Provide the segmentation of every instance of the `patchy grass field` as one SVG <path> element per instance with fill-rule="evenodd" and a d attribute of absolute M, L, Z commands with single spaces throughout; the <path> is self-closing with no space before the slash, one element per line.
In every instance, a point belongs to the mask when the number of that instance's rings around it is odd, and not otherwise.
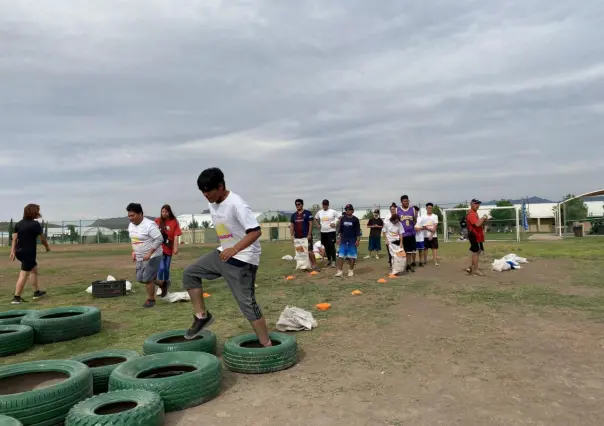
<path fill-rule="evenodd" d="M 489 243 L 487 270 L 492 259 L 513 252 L 532 261 L 524 269 L 502 273 L 489 272 L 486 278 L 467 277 L 462 271 L 468 262 L 467 243 L 441 244 L 441 266 L 423 268 L 413 275 L 378 284 L 377 279 L 387 275 L 387 259 L 360 260 L 355 278 L 334 279 L 332 269 L 315 276 L 297 272 L 295 281 L 284 281 L 295 265 L 280 258 L 293 251 L 288 243 L 264 243 L 257 295 L 272 328 L 286 304 L 311 310 L 320 324 L 315 331 L 297 333 L 301 349 L 299 365 L 289 370 L 269 375 L 247 376 L 226 372 L 222 396 L 202 406 L 168 416 L 168 425 L 309 425 L 399 425 L 408 424 L 419 425 L 565 425 L 569 424 L 602 425 L 604 416 L 599 404 L 604 398 L 604 287 L 601 275 L 604 265 L 604 240 L 587 238 L 551 242 Z M 95 305 L 103 310 L 103 328 L 100 334 L 70 342 L 35 347 L 28 352 L 0 360 L 0 365 L 30 360 L 70 357 L 79 353 L 111 347 L 140 350 L 144 338 L 155 332 L 189 327 L 192 315 L 189 303 L 166 304 L 159 301 L 155 309 L 143 310 L 144 290 L 135 283 L 135 294 L 117 299 L 94 299 L 84 291 L 93 280 L 113 276 L 132 280 L 134 272 L 127 245 L 54 246 L 52 252 L 39 254 L 42 287 L 50 293 L 48 297 L 33 303 L 29 287 L 23 295 L 31 301 L 24 307 L 39 308 L 72 305 Z M 205 291 L 211 294 L 207 302 L 217 320 L 212 329 L 222 341 L 233 335 L 251 331 L 222 280 L 205 283 Z M 0 311 L 14 309 L 10 304 L 19 265 L 9 261 L 6 249 L 0 261 Z M 193 259 L 214 247 L 186 247 L 173 261 L 174 290 L 178 290 L 183 268 Z M 324 313 L 313 308 L 318 302 L 331 302 L 332 308 Z M 350 295 L 355 288 L 364 292 L 360 297 Z"/>

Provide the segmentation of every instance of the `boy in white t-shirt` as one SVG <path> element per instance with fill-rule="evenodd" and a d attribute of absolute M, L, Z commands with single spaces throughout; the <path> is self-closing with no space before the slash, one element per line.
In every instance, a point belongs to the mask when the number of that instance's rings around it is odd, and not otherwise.
<path fill-rule="evenodd" d="M 424 248 L 423 259 L 424 264 L 427 264 L 427 251 L 431 249 L 434 265 L 439 267 L 438 258 L 438 249 L 439 247 L 437 235 L 437 231 L 439 220 L 437 215 L 433 213 L 433 203 L 426 203 L 426 215 L 422 216 L 421 221 L 419 224 L 425 235 L 424 242 L 425 250 Z"/>
<path fill-rule="evenodd" d="M 157 281 L 157 277 L 163 253 L 162 245 L 163 241 L 163 237 L 157 224 L 144 216 L 142 206 L 137 203 L 130 203 L 126 208 L 130 223 L 128 227 L 128 231 L 132 246 L 132 260 L 136 265 L 136 278 L 138 282 L 145 284 L 147 295 L 147 299 L 142 307 L 150 308 L 155 306 L 156 285 L 162 289 L 161 297 L 165 297 L 168 290 L 168 284 Z"/>
<path fill-rule="evenodd" d="M 317 241 L 313 246 L 313 251 L 315 255 L 316 258 L 323 258 L 324 262 L 326 259 L 326 252 L 325 248 L 321 242 L 322 241 Z"/>
<path fill-rule="evenodd" d="M 421 214 L 420 210 L 418 206 L 413 206 L 416 213 L 417 219 L 415 228 L 416 230 L 416 246 L 418 262 L 418 267 L 424 267 L 425 263 L 423 260 L 423 254 L 425 250 L 425 243 L 424 241 L 425 237 L 425 233 L 422 229 L 420 224 L 421 218 Z"/>
<path fill-rule="evenodd" d="M 183 271 L 183 287 L 188 291 L 195 311 L 193 323 L 186 333 L 185 338 L 192 339 L 199 335 L 205 328 L 213 323 L 214 318 L 206 309 L 203 296 L 202 279 L 211 280 L 224 277 L 243 314 L 250 322 L 261 345 L 267 347 L 272 346 L 265 320 L 255 297 L 255 283 L 261 252 L 260 242 L 261 228 L 251 209 L 239 195 L 227 190 L 223 172 L 217 168 L 208 168 L 201 173 L 197 181 L 198 187 L 209 202 L 209 209 L 220 244 L 219 248 L 202 256 Z"/>

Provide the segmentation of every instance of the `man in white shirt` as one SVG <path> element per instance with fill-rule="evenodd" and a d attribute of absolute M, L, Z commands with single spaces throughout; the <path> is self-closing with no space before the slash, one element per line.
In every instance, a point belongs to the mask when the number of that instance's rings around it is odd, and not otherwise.
<path fill-rule="evenodd" d="M 418 206 L 413 206 L 416 213 L 417 220 L 415 230 L 416 228 L 416 243 L 417 257 L 419 261 L 418 264 L 419 267 L 424 267 L 426 262 L 423 262 L 423 254 L 425 250 L 425 234 L 421 227 L 420 222 L 421 218 L 421 214 L 420 210 Z M 412 267 L 415 267 L 415 255 L 414 253 Z"/>
<path fill-rule="evenodd" d="M 149 308 L 155 306 L 156 285 L 161 288 L 163 298 L 167 293 L 168 287 L 168 283 L 161 283 L 156 280 L 162 257 L 163 251 L 162 247 L 163 237 L 156 223 L 148 218 L 144 217 L 142 206 L 137 203 L 130 203 L 126 208 L 130 222 L 128 230 L 132 246 L 132 261 L 136 263 L 136 278 L 138 282 L 146 284 L 147 299 L 143 306 Z"/>
<path fill-rule="evenodd" d="M 186 333 L 185 338 L 192 339 L 199 335 L 202 330 L 213 323 L 214 318 L 206 308 L 203 296 L 202 279 L 211 280 L 223 277 L 235 298 L 243 315 L 249 320 L 261 344 L 266 347 L 272 346 L 265 319 L 255 297 L 255 283 L 261 252 L 260 242 L 261 228 L 250 207 L 237 193 L 227 190 L 223 172 L 217 168 L 210 168 L 203 171 L 198 177 L 197 186 L 209 202 L 209 209 L 216 232 L 220 242 L 220 247 L 202 256 L 183 271 L 183 286 L 188 292 L 195 311 L 193 324 Z"/>
<path fill-rule="evenodd" d="M 328 264 L 332 267 L 336 267 L 336 226 L 341 214 L 329 207 L 329 202 L 326 198 L 322 203 L 322 210 L 320 210 L 316 213 L 315 218 L 317 224 L 320 228 L 321 236 L 321 242 L 325 249 Z"/>
<path fill-rule="evenodd" d="M 420 228 L 425 234 L 424 244 L 425 248 L 423 254 L 423 260 L 424 264 L 427 264 L 427 254 L 428 250 L 432 251 L 433 262 L 435 266 L 439 266 L 438 259 L 438 249 L 439 247 L 437 235 L 437 231 L 439 220 L 437 215 L 433 213 L 433 203 L 426 203 L 426 215 L 421 217 Z"/>

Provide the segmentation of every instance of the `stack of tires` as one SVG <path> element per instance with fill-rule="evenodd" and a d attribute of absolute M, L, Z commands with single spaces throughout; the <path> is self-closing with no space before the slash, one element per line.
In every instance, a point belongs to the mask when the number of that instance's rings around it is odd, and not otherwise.
<path fill-rule="evenodd" d="M 222 364 L 216 356 L 217 336 L 209 330 L 191 340 L 184 339 L 185 329 L 152 334 L 143 344 L 143 357 L 134 351 L 120 350 L 104 350 L 76 356 L 69 360 L 36 361 L 0 367 L 0 426 L 45 426 L 59 424 L 70 426 L 108 425 L 151 426 L 163 426 L 165 413 L 197 406 L 213 399 L 220 393 L 222 377 Z M 61 342 L 98 333 L 101 327 L 100 310 L 92 307 L 69 307 L 34 311 L 11 311 L 0 314 L 0 356 L 18 353 L 28 349 L 35 343 Z M 296 364 L 298 347 L 295 337 L 281 333 L 270 333 L 271 347 L 262 347 L 253 333 L 231 338 L 224 344 L 223 357 L 224 365 L 233 372 L 252 374 L 268 373 L 286 369 Z"/>
<path fill-rule="evenodd" d="M 32 347 L 35 343 L 42 344 L 67 341 L 99 333 L 101 326 L 101 312 L 97 307 L 75 306 L 73 307 L 56 308 L 44 310 L 16 310 L 0 313 L 0 357 L 17 354 L 25 351 Z"/>

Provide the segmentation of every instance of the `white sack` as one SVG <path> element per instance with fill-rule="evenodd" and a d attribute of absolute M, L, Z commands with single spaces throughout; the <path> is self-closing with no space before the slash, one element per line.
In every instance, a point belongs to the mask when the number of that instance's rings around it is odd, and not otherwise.
<path fill-rule="evenodd" d="M 406 255 L 403 247 L 393 244 L 388 244 L 388 248 L 392 257 L 392 267 L 391 274 L 396 275 L 401 273 L 405 271 L 406 267 Z"/>
<path fill-rule="evenodd" d="M 290 255 L 286 255 L 282 257 L 282 260 L 291 261 L 295 259 Z"/>
<path fill-rule="evenodd" d="M 312 269 L 308 249 L 308 239 L 304 238 L 299 239 L 294 239 L 295 257 L 296 263 L 296 270 L 308 270 Z"/>
<path fill-rule="evenodd" d="M 281 314 L 276 326 L 279 331 L 295 331 L 312 330 L 312 328 L 316 328 L 318 324 L 311 313 L 303 309 L 295 307 L 286 306 L 284 310 Z"/>

